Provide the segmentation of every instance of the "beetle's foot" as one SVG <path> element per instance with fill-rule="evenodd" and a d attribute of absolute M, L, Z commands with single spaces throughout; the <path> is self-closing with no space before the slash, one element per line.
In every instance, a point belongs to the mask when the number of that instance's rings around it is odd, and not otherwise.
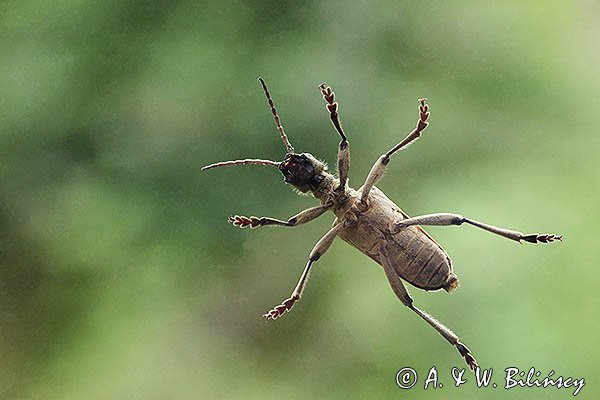
<path fill-rule="evenodd" d="M 475 370 L 478 366 L 477 362 L 474 357 L 471 353 L 470 349 L 459 341 L 457 341 L 455 345 L 457 349 L 461 355 L 465 360 L 471 371 L 475 371 Z"/>
<path fill-rule="evenodd" d="M 258 227 L 262 225 L 262 219 L 254 216 L 248 217 L 238 215 L 228 216 L 228 222 L 235 226 L 242 228 L 248 227 L 253 228 Z"/>
<path fill-rule="evenodd" d="M 549 243 L 553 242 L 557 240 L 562 242 L 562 235 L 548 234 L 528 234 L 530 235 L 525 235 L 520 238 L 519 240 L 523 240 L 530 243 Z"/>
<path fill-rule="evenodd" d="M 291 310 L 294 305 L 300 298 L 298 295 L 291 295 L 293 296 L 283 301 L 280 305 L 276 306 L 268 312 L 262 315 L 268 320 L 272 320 L 276 319 L 282 315 L 286 312 Z"/>
<path fill-rule="evenodd" d="M 419 99 L 419 119 L 417 125 L 418 132 L 424 130 L 428 125 L 428 119 L 430 115 L 428 106 L 426 103 L 427 99 L 425 98 L 421 98 L 423 99 Z"/>

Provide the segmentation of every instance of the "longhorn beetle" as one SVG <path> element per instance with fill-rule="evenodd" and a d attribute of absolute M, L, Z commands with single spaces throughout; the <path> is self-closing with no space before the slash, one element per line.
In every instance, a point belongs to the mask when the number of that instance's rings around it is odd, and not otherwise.
<path fill-rule="evenodd" d="M 338 112 L 338 105 L 331 87 L 323 83 L 319 87 L 334 127 L 341 138 L 338 149 L 337 166 L 337 177 L 327 172 L 327 166 L 309 153 L 296 153 L 284 130 L 270 94 L 263 79 L 258 78 L 266 96 L 278 131 L 286 147 L 286 154 L 282 162 L 258 159 L 247 159 L 221 162 L 205 166 L 202 170 L 225 166 L 248 164 L 273 166 L 279 169 L 285 181 L 304 193 L 310 192 L 321 204 L 298 213 L 285 221 L 268 217 L 247 217 L 238 215 L 230 216 L 228 222 L 240 228 L 248 227 L 253 228 L 270 225 L 292 227 L 309 222 L 330 210 L 335 214 L 336 218 L 331 229 L 319 240 L 310 253 L 308 261 L 291 296 L 265 314 L 266 319 L 275 319 L 291 309 L 301 297 L 312 265 L 326 252 L 337 235 L 382 266 L 394 292 L 403 304 L 418 315 L 442 335 L 451 345 L 455 346 L 472 371 L 477 367 L 477 362 L 468 347 L 461 342 L 458 336 L 443 324 L 415 306 L 402 280 L 427 291 L 443 289 L 450 292 L 458 287 L 459 282 L 447 253 L 420 225 L 444 226 L 468 224 L 518 242 L 547 243 L 562 240 L 562 236 L 551 234 L 524 234 L 520 232 L 497 227 L 456 214 L 438 213 L 419 216 L 411 218 L 374 185 L 381 179 L 393 154 L 404 149 L 419 138 L 427 126 L 430 114 L 426 99 L 418 99 L 419 118 L 415 129 L 396 145 L 379 157 L 372 167 L 362 187 L 356 190 L 347 185 L 349 166 L 349 143 L 342 127 Z"/>

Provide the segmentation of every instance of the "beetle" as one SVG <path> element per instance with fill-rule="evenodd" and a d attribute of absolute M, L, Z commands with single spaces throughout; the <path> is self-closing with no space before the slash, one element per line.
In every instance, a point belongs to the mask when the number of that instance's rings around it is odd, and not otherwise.
<path fill-rule="evenodd" d="M 394 292 L 401 302 L 429 324 L 457 349 L 472 371 L 479 365 L 470 350 L 454 332 L 426 312 L 416 307 L 403 282 L 407 282 L 418 288 L 430 291 L 443 289 L 450 293 L 458 287 L 459 281 L 453 270 L 451 259 L 446 252 L 421 226 L 446 226 L 468 224 L 518 242 L 547 243 L 562 240 L 562 236 L 553 234 L 524 234 L 517 231 L 501 228 L 456 214 L 448 213 L 439 213 L 410 217 L 374 185 L 382 178 L 392 156 L 417 140 L 428 126 L 430 113 L 425 99 L 418 99 L 419 116 L 415 127 L 406 137 L 376 160 L 363 185 L 357 190 L 348 186 L 349 159 L 349 143 L 339 118 L 338 105 L 331 87 L 323 83 L 319 87 L 332 123 L 340 138 L 337 159 L 337 177 L 329 173 L 326 165 L 308 153 L 296 153 L 285 132 L 266 84 L 262 78 L 258 78 L 268 101 L 279 134 L 286 148 L 286 154 L 282 162 L 258 159 L 246 159 L 221 162 L 205 166 L 201 170 L 208 170 L 216 167 L 251 164 L 277 167 L 286 182 L 301 192 L 311 194 L 320 201 L 320 205 L 304 210 L 285 221 L 274 218 L 236 215 L 228 217 L 228 222 L 240 228 L 270 226 L 294 227 L 308 222 L 331 210 L 336 216 L 332 228 L 319 240 L 310 253 L 307 263 L 291 296 L 262 316 L 274 320 L 291 309 L 301 298 L 312 266 L 328 249 L 338 236 L 381 265 Z"/>

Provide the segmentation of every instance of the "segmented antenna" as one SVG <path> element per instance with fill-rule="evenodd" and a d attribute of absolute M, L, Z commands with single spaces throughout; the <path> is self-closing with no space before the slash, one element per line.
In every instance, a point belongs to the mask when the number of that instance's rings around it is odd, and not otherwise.
<path fill-rule="evenodd" d="M 276 125 L 282 140 L 285 144 L 287 153 L 294 153 L 294 148 L 289 141 L 287 136 L 282 126 L 277 112 L 265 82 L 260 76 L 258 79 L 260 82 L 264 91 L 271 109 L 272 114 L 273 114 Z"/>
<path fill-rule="evenodd" d="M 258 165 L 266 165 L 273 166 L 278 168 L 280 164 L 279 162 L 275 162 L 270 160 L 254 159 L 244 159 L 240 160 L 235 160 L 215 163 L 201 168 L 202 171 L 218 167 L 226 166 L 243 165 L 249 164 Z"/>

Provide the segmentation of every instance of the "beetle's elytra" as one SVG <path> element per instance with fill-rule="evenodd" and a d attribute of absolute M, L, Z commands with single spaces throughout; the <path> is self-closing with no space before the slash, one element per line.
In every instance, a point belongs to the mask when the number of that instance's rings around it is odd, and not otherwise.
<path fill-rule="evenodd" d="M 331 210 L 336 217 L 332 228 L 319 240 L 310 253 L 308 261 L 291 296 L 265 314 L 266 319 L 275 319 L 291 309 L 301 297 L 312 264 L 324 254 L 337 235 L 382 266 L 393 290 L 402 303 L 417 314 L 435 329 L 451 344 L 455 346 L 472 371 L 477 367 L 477 362 L 468 347 L 463 344 L 455 333 L 425 312 L 415 306 L 402 280 L 427 291 L 443 289 L 449 292 L 458 287 L 458 279 L 453 270 L 450 257 L 440 245 L 422 229 L 421 225 L 449 226 L 466 223 L 518 242 L 547 243 L 563 239 L 557 234 L 524 234 L 520 232 L 497 227 L 467 218 L 457 214 L 441 213 L 410 217 L 374 186 L 382 176 L 393 154 L 405 148 L 420 137 L 429 124 L 429 108 L 425 99 L 419 99 L 419 116 L 415 129 L 374 163 L 362 187 L 356 190 L 347 186 L 349 166 L 349 144 L 338 115 L 338 104 L 331 88 L 324 83 L 319 86 L 332 122 L 341 139 L 338 150 L 337 167 L 337 177 L 327 172 L 327 166 L 308 153 L 296 153 L 284 130 L 264 80 L 259 78 L 275 120 L 277 129 L 286 147 L 286 154 L 282 162 L 256 159 L 248 159 L 222 162 L 205 166 L 202 170 L 223 166 L 250 164 L 275 166 L 282 173 L 284 180 L 302 192 L 309 192 L 320 201 L 320 205 L 304 210 L 285 221 L 267 217 L 248 217 L 237 215 L 229 217 L 229 222 L 236 226 L 254 228 L 270 225 L 293 227 L 310 221 Z"/>

